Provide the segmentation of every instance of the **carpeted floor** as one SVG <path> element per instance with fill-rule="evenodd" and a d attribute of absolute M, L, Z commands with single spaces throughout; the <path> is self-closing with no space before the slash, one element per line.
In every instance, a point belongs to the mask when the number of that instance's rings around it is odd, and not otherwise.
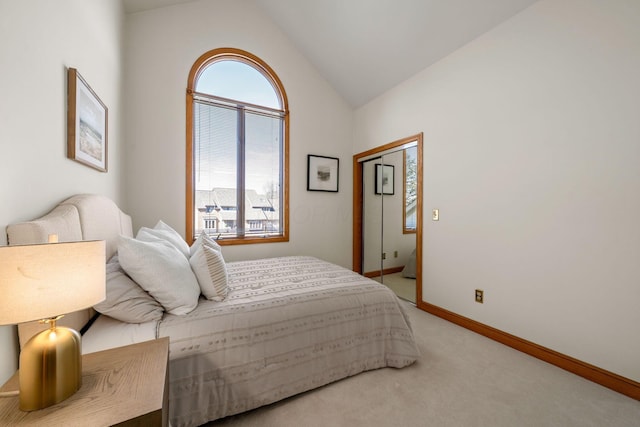
<path fill-rule="evenodd" d="M 385 368 L 360 374 L 265 407 L 211 423 L 207 426 L 288 427 L 434 426 L 461 427 L 640 427 L 640 402 L 586 380 L 422 311 L 409 303 L 405 303 L 422 356 L 416 363 L 403 369 Z"/>
<path fill-rule="evenodd" d="M 399 273 L 385 274 L 382 279 L 383 283 L 391 289 L 401 298 L 415 304 L 416 300 L 416 279 L 406 278 L 402 276 L 402 272 L 397 272 Z M 380 277 L 376 277 L 372 279 L 379 282 L 381 281 Z"/>

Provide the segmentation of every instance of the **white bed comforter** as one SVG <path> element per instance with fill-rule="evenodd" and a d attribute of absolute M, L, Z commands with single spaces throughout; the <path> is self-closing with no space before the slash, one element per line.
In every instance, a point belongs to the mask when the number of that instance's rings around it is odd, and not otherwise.
<path fill-rule="evenodd" d="M 230 293 L 224 302 L 202 300 L 196 310 L 185 316 L 167 315 L 158 325 L 157 336 L 170 336 L 170 416 L 172 426 L 193 426 L 265 405 L 361 372 L 382 367 L 402 368 L 414 362 L 419 355 L 407 317 L 396 296 L 386 287 L 344 268 L 315 258 L 298 256 L 228 263 Z"/>

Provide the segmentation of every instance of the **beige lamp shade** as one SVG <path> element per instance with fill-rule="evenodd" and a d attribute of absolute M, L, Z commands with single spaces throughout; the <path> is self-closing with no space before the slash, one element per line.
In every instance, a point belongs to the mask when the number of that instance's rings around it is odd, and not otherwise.
<path fill-rule="evenodd" d="M 0 247 L 0 325 L 13 324 L 42 319 L 50 318 L 90 307 L 105 299 L 105 241 L 83 241 L 79 242 Z"/>

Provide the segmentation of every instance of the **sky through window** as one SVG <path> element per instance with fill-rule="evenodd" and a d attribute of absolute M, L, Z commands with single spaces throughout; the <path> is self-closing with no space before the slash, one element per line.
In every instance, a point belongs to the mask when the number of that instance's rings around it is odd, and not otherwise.
<path fill-rule="evenodd" d="M 271 108 L 278 109 L 282 108 L 273 86 L 262 73 L 251 66 L 242 62 L 234 60 L 221 60 L 211 64 L 201 73 L 196 84 L 196 91 L 212 95 Z"/>

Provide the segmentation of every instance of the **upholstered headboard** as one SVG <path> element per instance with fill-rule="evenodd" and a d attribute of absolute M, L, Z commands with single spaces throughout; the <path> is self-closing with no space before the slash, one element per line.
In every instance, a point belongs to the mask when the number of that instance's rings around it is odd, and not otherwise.
<path fill-rule="evenodd" d="M 118 240 L 120 235 L 133 236 L 131 217 L 121 211 L 111 199 L 103 196 L 91 194 L 74 195 L 60 203 L 47 214 L 35 220 L 8 225 L 6 230 L 9 245 L 17 245 L 46 243 L 50 234 L 57 234 L 59 242 L 65 242 L 85 240 L 106 240 L 106 261 L 117 252 Z M 68 314 L 58 323 L 79 330 L 92 318 L 95 313 L 92 308 Z M 21 348 L 31 336 L 47 327 L 36 322 L 31 322 L 18 325 L 18 330 Z"/>

